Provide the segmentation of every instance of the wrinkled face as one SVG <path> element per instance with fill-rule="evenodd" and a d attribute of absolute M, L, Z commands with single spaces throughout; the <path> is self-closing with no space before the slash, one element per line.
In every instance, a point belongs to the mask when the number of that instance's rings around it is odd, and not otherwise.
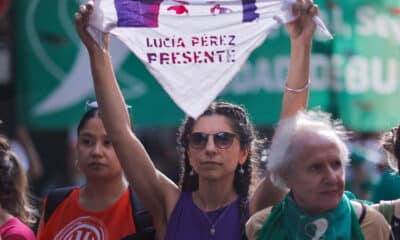
<path fill-rule="evenodd" d="M 200 181 L 202 177 L 209 180 L 216 180 L 228 176 L 233 177 L 237 166 L 244 163 L 247 157 L 247 150 L 241 150 L 239 141 L 237 136 L 232 138 L 232 143 L 229 147 L 223 148 L 219 148 L 222 146 L 227 146 L 226 143 L 227 139 L 223 138 L 225 135 L 219 136 L 223 139 L 216 139 L 211 135 L 218 133 L 234 133 L 229 121 L 225 116 L 213 114 L 215 115 L 200 117 L 196 122 L 193 128 L 192 132 L 197 134 L 202 133 L 208 134 L 208 139 L 203 148 L 193 147 L 190 139 L 189 141 L 188 154 L 190 163 L 195 172 L 199 175 Z M 216 144 L 215 140 L 219 141 Z"/>
<path fill-rule="evenodd" d="M 295 200 L 297 204 L 302 210 L 311 215 L 319 214 L 326 211 L 333 210 L 339 203 L 342 197 L 344 190 L 344 167 L 340 157 L 340 152 L 338 146 L 332 139 L 328 138 L 322 134 L 306 134 L 299 136 L 295 136 L 294 144 L 297 144 L 296 148 L 297 157 L 290 169 L 289 173 L 286 177 L 288 186 L 292 191 Z"/>
<path fill-rule="evenodd" d="M 112 144 L 110 140 L 107 137 L 106 131 L 100 118 L 95 117 L 88 120 L 85 125 L 81 130 L 78 137 L 77 151 L 78 155 L 78 165 L 80 169 L 84 174 L 88 180 L 93 179 L 111 179 L 122 176 L 122 170 Z"/>

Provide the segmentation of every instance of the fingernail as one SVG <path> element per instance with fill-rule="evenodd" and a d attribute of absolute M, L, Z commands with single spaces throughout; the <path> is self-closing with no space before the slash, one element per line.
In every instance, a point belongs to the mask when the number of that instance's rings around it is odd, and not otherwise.
<path fill-rule="evenodd" d="M 86 5 L 90 8 L 93 8 L 94 4 L 94 2 L 92 1 L 88 1 Z"/>
<path fill-rule="evenodd" d="M 79 6 L 79 9 L 81 13 L 86 13 L 87 9 L 85 4 L 84 6 L 83 4 Z"/>

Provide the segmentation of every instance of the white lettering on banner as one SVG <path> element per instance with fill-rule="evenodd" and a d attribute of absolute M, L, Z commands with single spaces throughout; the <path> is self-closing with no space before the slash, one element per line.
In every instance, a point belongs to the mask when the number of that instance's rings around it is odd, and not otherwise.
<path fill-rule="evenodd" d="M 358 23 L 356 27 L 356 30 L 358 34 L 366 36 L 370 36 L 375 34 L 380 37 L 385 39 L 389 39 L 394 38 L 398 43 L 400 40 L 400 22 L 396 19 L 391 18 L 389 15 L 378 14 L 373 7 L 361 7 L 357 12 L 357 17 Z"/>
<path fill-rule="evenodd" d="M 358 93 L 367 92 L 368 90 L 368 64 L 367 59 L 363 58 L 365 57 L 356 56 L 350 59 L 348 63 L 344 72 L 346 90 L 350 93 Z"/>
<path fill-rule="evenodd" d="M 223 94 L 234 94 L 241 95 L 253 93 L 263 90 L 267 92 L 282 92 L 287 78 L 290 56 L 280 55 L 282 56 L 277 56 L 273 59 L 261 58 L 257 59 L 253 65 L 247 62 L 229 85 L 224 90 Z M 330 61 L 329 57 L 322 54 L 312 54 L 310 78 L 312 79 L 312 90 L 328 90 L 330 86 Z"/>
<path fill-rule="evenodd" d="M 315 90 L 328 90 L 331 86 L 330 80 L 331 76 L 331 66 L 330 58 L 327 56 L 323 54 L 313 54 L 312 57 L 312 61 L 310 67 L 310 78 L 312 82 L 312 89 Z"/>
<path fill-rule="evenodd" d="M 376 36 L 384 39 L 391 40 L 399 45 L 400 41 L 400 23 L 397 18 L 393 18 L 388 14 L 379 14 L 376 9 L 372 6 L 361 6 L 355 10 L 355 25 L 354 29 L 356 33 L 352 32 L 351 24 L 344 22 L 343 10 L 337 6 L 332 10 L 332 26 L 334 30 L 333 32 L 346 38 L 351 38 L 355 34 L 367 37 L 368 36 Z"/>
<path fill-rule="evenodd" d="M 279 85 L 270 74 L 271 68 L 269 65 L 269 61 L 264 58 L 260 58 L 256 63 L 255 75 L 254 78 L 256 83 L 256 87 L 259 89 L 266 89 L 268 92 L 268 89 L 279 89 Z"/>
<path fill-rule="evenodd" d="M 340 7 L 336 6 L 336 7 L 332 9 L 332 22 L 333 32 L 337 34 L 337 35 L 341 35 L 345 37 L 350 38 L 352 35 L 351 26 L 347 23 L 344 22 L 343 13 L 342 9 Z"/>
<path fill-rule="evenodd" d="M 284 83 L 288 75 L 288 70 L 290 62 L 290 58 L 287 56 L 277 56 L 275 59 L 274 69 L 275 73 L 275 78 L 280 82 Z M 284 84 L 280 85 L 283 86 L 283 85 Z"/>
<path fill-rule="evenodd" d="M 388 59 L 384 59 L 376 57 L 370 58 L 359 56 L 350 58 L 349 60 L 341 55 L 335 55 L 331 58 L 322 54 L 313 54 L 310 69 L 310 78 L 312 82 L 311 86 L 313 90 L 322 91 L 332 89 L 338 91 L 344 90 L 351 94 L 360 94 L 370 92 L 383 95 L 390 95 L 396 93 L 399 89 L 400 85 L 397 80 L 397 77 L 400 73 L 400 62 L 393 58 Z M 233 80 L 225 89 L 223 94 L 233 94 L 242 95 L 254 93 L 263 90 L 270 93 L 275 92 L 282 92 L 286 78 L 290 59 L 289 56 L 278 56 L 271 60 L 264 58 L 257 59 L 254 64 L 246 63 L 238 74 Z M 343 77 L 346 80 L 342 82 Z"/>
<path fill-rule="evenodd" d="M 390 95 L 396 93 L 399 89 L 399 85 L 397 79 L 398 74 L 400 74 L 399 68 L 400 62 L 393 58 L 385 59 L 374 57 L 370 58 L 359 56 L 353 57 L 346 61 L 344 57 L 340 55 L 335 55 L 332 60 L 333 66 L 334 89 L 339 90 L 343 90 L 342 86 L 340 84 L 340 80 L 343 76 L 345 80 L 344 84 L 345 88 L 344 90 L 350 94 L 360 94 L 372 91 L 377 94 L 386 95 Z"/>
<path fill-rule="evenodd" d="M 396 91 L 397 87 L 397 77 L 400 72 L 399 72 L 397 67 L 398 65 L 395 59 L 387 59 L 387 69 L 384 69 L 383 64 L 383 60 L 376 57 L 372 59 L 372 72 L 371 74 L 372 88 L 379 94 L 387 95 L 392 94 Z"/>
<path fill-rule="evenodd" d="M 375 10 L 371 7 L 363 7 L 356 12 L 356 17 L 358 21 L 359 24 L 356 25 L 356 31 L 361 35 L 366 35 L 364 36 L 372 35 L 375 33 L 376 29 L 375 22 L 374 24 L 376 14 Z M 383 25 L 380 27 L 384 29 Z"/>

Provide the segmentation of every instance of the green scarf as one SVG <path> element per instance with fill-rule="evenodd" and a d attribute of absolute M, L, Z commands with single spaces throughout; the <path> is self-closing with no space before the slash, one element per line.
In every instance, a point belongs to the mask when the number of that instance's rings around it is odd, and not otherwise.
<path fill-rule="evenodd" d="M 358 218 L 348 198 L 344 195 L 336 209 L 316 216 L 308 216 L 297 207 L 290 194 L 287 194 L 284 200 L 274 207 L 273 208 L 268 218 L 262 227 L 258 235 L 257 240 L 267 240 L 271 239 L 276 240 L 282 240 L 286 239 L 295 240 L 321 240 L 319 239 L 330 240 L 345 239 L 360 240 L 364 239 L 360 226 L 358 222 Z"/>

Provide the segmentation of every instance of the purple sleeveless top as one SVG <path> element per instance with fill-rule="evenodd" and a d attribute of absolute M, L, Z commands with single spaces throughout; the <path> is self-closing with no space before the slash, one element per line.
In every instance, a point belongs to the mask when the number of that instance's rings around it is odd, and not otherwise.
<path fill-rule="evenodd" d="M 166 240 L 205 240 L 209 239 L 218 240 L 241 240 L 240 215 L 238 206 L 240 200 L 236 200 L 227 206 L 208 212 L 204 212 L 195 205 L 192 199 L 192 192 L 182 192 L 180 197 L 173 211 L 167 227 Z M 246 220 L 249 216 L 248 209 L 248 201 L 246 204 Z M 214 225 L 214 229 L 212 229 L 212 225 Z"/>

